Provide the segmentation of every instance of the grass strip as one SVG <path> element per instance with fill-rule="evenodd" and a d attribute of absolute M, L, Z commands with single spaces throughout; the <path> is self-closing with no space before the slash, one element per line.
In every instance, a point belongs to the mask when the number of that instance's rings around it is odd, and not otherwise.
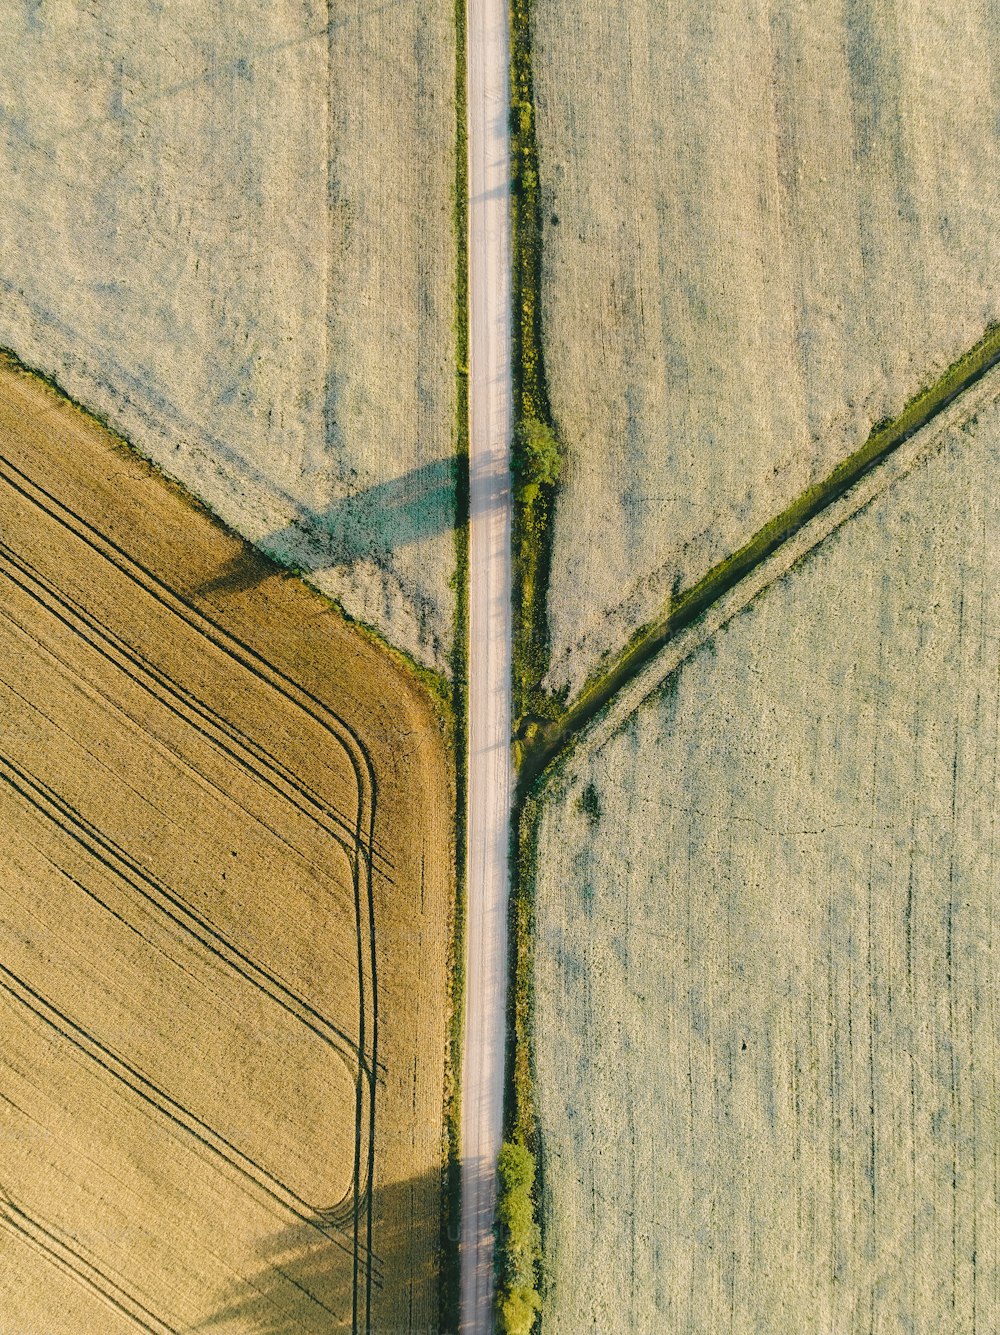
<path fill-rule="evenodd" d="M 533 986 L 534 896 L 537 868 L 537 838 L 541 809 L 535 798 L 528 797 L 514 809 L 512 824 L 516 839 L 513 861 L 513 891 L 510 908 L 511 974 L 513 982 L 508 1004 L 508 1031 L 511 1054 L 510 1071 L 510 1093 L 506 1113 L 506 1133 L 509 1139 L 523 1142 L 537 1155 L 539 1150 L 530 1039 L 533 1008 Z"/>
<path fill-rule="evenodd" d="M 560 704 L 542 690 L 550 658 L 547 610 L 554 508 L 561 461 L 548 396 L 542 345 L 542 221 L 533 94 L 530 0 L 511 0 L 510 19 L 512 278 L 513 472 L 513 608 L 512 687 L 514 717 L 555 718 Z M 533 1102 L 530 1039 L 534 871 L 538 811 L 532 801 L 517 803 L 511 823 L 517 839 L 512 851 L 512 893 L 509 910 L 511 987 L 508 1000 L 508 1086 L 505 1104 L 505 1139 L 498 1168 L 498 1221 L 495 1261 L 498 1329 L 508 1335 L 528 1335 L 538 1318 L 541 1245 L 538 1204 L 540 1197 L 540 1145 Z"/>
<path fill-rule="evenodd" d="M 532 796 L 517 803 L 511 819 L 516 841 L 512 850 L 512 891 L 509 914 L 510 959 L 508 972 L 513 982 L 508 996 L 508 1085 L 505 1103 L 505 1139 L 499 1168 L 496 1267 L 498 1324 L 504 1335 L 528 1335 L 540 1314 L 541 1262 L 544 1251 L 539 1206 L 542 1194 L 544 1165 L 534 1095 L 533 1038 L 532 1034 L 534 913 L 540 805 Z M 531 1167 L 527 1184 L 522 1173 L 504 1172 L 504 1163 Z"/>
<path fill-rule="evenodd" d="M 501 1149 L 498 1162 L 498 1216 L 503 1262 L 500 1278 L 499 1314 L 500 1324 L 506 1335 L 530 1335 L 541 1307 L 541 1300 L 537 1285 L 537 1269 L 541 1251 L 541 1240 L 536 1215 L 535 1185 L 536 1181 L 536 1158 L 522 1141 L 505 1141 Z"/>
<path fill-rule="evenodd" d="M 559 470 L 558 448 L 549 403 L 542 347 L 542 313 L 541 298 L 542 252 L 541 201 L 533 99 L 530 0 L 511 0 L 510 16 L 512 279 L 513 322 L 512 341 L 514 436 L 513 445 L 514 503 L 513 526 L 513 702 L 515 718 L 531 715 L 554 717 L 559 706 L 540 687 L 549 665 L 547 598 L 551 561 L 552 524 Z M 542 440 L 543 450 L 532 448 Z"/>
<path fill-rule="evenodd" d="M 916 395 L 897 417 L 876 423 L 865 443 L 843 461 L 823 480 L 809 487 L 784 510 L 756 532 L 744 546 L 715 565 L 698 582 L 680 594 L 660 619 L 638 630 L 624 650 L 603 673 L 591 680 L 559 719 L 535 718 L 521 725 L 517 746 L 520 790 L 527 794 L 550 764 L 679 631 L 685 629 L 803 527 L 893 453 L 901 445 L 930 422 L 1000 361 L 1000 325 L 992 325 L 974 347 L 959 358 L 936 382 Z"/>

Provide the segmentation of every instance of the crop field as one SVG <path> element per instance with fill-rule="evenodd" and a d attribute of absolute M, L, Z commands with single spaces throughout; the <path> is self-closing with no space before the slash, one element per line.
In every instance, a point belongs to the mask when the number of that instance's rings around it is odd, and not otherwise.
<path fill-rule="evenodd" d="M 873 423 L 893 414 L 963 353 L 1000 314 L 997 282 L 1000 151 L 994 125 L 1000 61 L 993 8 L 979 0 L 950 5 L 911 0 L 877 3 L 667 5 L 641 0 L 610 7 L 573 0 L 532 0 L 533 61 L 542 210 L 542 310 L 549 400 L 566 459 L 556 513 L 550 589 L 551 688 L 576 687 L 669 601 L 865 440 Z"/>
<path fill-rule="evenodd" d="M 545 1210 L 545 1334 L 611 1330 L 738 1333 L 992 1331 L 1000 1327 L 998 1028 L 997 884 L 998 740 L 1000 725 L 1000 402 L 995 388 L 973 415 L 938 434 L 939 447 L 842 525 L 698 649 L 616 734 L 588 751 L 585 739 L 557 775 L 539 825 L 534 1040 Z"/>
<path fill-rule="evenodd" d="M 432 706 L 407 675 L 295 578 L 278 571 L 47 386 L 8 363 L 0 365 L 0 1150 L 0 1309 L 4 1331 L 64 1335 L 207 1330 L 243 1335 L 296 1331 L 430 1329 L 437 1325 L 448 947 L 454 894 L 451 769 Z"/>
<path fill-rule="evenodd" d="M 0 344 L 55 379 L 215 510 L 232 527 L 308 577 L 350 612 L 431 667 L 446 669 L 452 630 L 456 456 L 455 25 L 453 0 L 421 0 L 409 5 L 280 0 L 262 7 L 221 2 L 164 5 L 48 2 L 7 7 L 0 61 L 4 100 L 0 124 L 0 236 Z"/>

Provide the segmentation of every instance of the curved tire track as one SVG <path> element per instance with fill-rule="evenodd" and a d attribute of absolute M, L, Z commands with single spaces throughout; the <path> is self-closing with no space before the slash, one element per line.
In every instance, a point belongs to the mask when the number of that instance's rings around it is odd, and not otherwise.
<path fill-rule="evenodd" d="M 152 572 L 4 456 L 0 454 L 0 480 L 54 523 L 58 524 L 241 669 L 272 690 L 316 724 L 342 749 L 354 774 L 358 797 L 357 814 L 351 833 L 356 847 L 352 863 L 354 888 L 359 1001 L 358 1069 L 353 1178 L 353 1330 L 369 1330 L 374 1275 L 372 1182 L 374 1175 L 376 1094 L 378 1065 L 378 1009 L 373 884 L 377 782 L 371 761 L 360 735 L 328 706 Z M 190 908 L 135 863 L 125 880 L 226 963 L 262 988 L 308 1027 L 332 1028 L 324 1017 L 228 941 Z M 52 793 L 18 768 L 2 762 L 0 775 L 34 805 L 55 810 L 84 838 L 77 840 L 106 866 L 108 856 L 127 868 L 133 860 L 110 841 L 103 853 L 96 853 L 105 837 Z M 145 893 L 135 881 L 146 884 Z"/>

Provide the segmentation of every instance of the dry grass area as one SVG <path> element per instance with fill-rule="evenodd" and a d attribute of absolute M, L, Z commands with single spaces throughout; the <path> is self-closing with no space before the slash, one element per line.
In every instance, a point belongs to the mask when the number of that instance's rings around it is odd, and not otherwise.
<path fill-rule="evenodd" d="M 48 2 L 13 7 L 4 20 L 0 81 L 6 91 L 0 125 L 0 236 L 0 343 L 55 378 L 204 500 L 236 530 L 301 569 L 348 610 L 430 665 L 445 667 L 453 617 L 456 261 L 452 221 L 455 142 L 455 26 L 452 0 L 416 0 L 413 4 L 279 0 L 267 5 Z"/>
<path fill-rule="evenodd" d="M 690 584 L 865 440 L 871 424 L 893 413 L 975 342 L 1000 311 L 997 282 L 1000 158 L 994 124 L 1000 65 L 994 13 L 986 3 L 928 4 L 921 0 L 685 5 L 636 0 L 610 7 L 576 0 L 533 0 L 534 65 L 543 210 L 543 311 L 550 400 L 568 459 L 556 519 L 550 607 L 553 652 L 551 686 L 575 685 L 664 607 L 674 590 Z"/>
<path fill-rule="evenodd" d="M 9 364 L 0 366 L 0 1009 L 0 1325 L 19 1335 L 100 1335 L 119 1330 L 232 1332 L 429 1329 L 437 1323 L 447 953 L 453 897 L 452 794 L 448 759 L 430 703 L 390 658 L 361 637 L 295 578 L 281 575 L 55 392 Z"/>
<path fill-rule="evenodd" d="M 940 449 L 851 519 L 698 650 L 616 736 L 570 759 L 543 817 L 540 835 L 535 959 L 537 1095 L 542 1134 L 548 1286 L 544 1331 L 827 1333 L 988 1332 L 1000 1328 L 998 1031 L 997 848 L 1000 645 L 1000 402 L 993 397 L 973 420 L 942 433 Z"/>

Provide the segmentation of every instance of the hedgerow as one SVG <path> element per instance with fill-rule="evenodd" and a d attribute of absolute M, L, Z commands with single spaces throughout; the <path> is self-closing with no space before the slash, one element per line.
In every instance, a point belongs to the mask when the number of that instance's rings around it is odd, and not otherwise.
<path fill-rule="evenodd" d="M 534 1157 L 521 1140 L 503 1142 L 498 1163 L 499 1187 L 498 1203 L 499 1236 L 497 1301 L 501 1330 L 507 1335 L 530 1335 L 542 1302 L 537 1287 L 537 1274 L 541 1251 L 540 1232 L 536 1221 L 534 1193 L 536 1166 Z"/>

